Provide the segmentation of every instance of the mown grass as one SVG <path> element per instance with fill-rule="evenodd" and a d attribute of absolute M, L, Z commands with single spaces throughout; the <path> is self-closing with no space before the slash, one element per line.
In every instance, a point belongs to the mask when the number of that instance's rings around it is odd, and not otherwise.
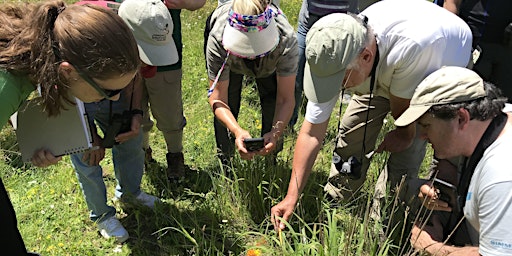
<path fill-rule="evenodd" d="M 334 207 L 325 199 L 322 186 L 327 179 L 338 112 L 333 113 L 324 146 L 318 157 L 314 169 L 287 230 L 280 233 L 275 232 L 270 222 L 270 208 L 285 196 L 289 179 L 296 132 L 286 134 L 284 150 L 278 157 L 277 165 L 269 165 L 262 157 L 248 162 L 236 158 L 233 167 L 237 172 L 229 176 L 216 159 L 212 115 L 206 98 L 207 84 L 203 52 L 203 31 L 205 18 L 215 7 L 218 1 L 208 0 L 204 8 L 194 12 L 183 10 L 182 15 L 184 48 L 183 71 L 183 97 L 188 124 L 185 129 L 184 142 L 185 161 L 191 168 L 185 180 L 175 183 L 169 183 L 165 177 L 165 143 L 161 134 L 156 128 L 151 131 L 151 145 L 156 163 L 151 164 L 145 171 L 142 187 L 146 192 L 159 196 L 164 202 L 153 211 L 136 206 L 113 203 L 118 210 L 118 216 L 132 237 L 120 246 L 112 240 L 105 240 L 100 236 L 96 227 L 88 218 L 88 211 L 72 167 L 67 157 L 57 165 L 47 168 L 36 168 L 20 162 L 14 131 L 7 125 L 0 132 L 0 169 L 3 180 L 16 210 L 20 229 L 28 249 L 46 255 L 388 255 L 397 250 L 385 237 L 379 236 L 383 231 L 382 223 L 369 220 L 369 208 L 378 171 L 384 166 L 386 155 L 377 155 L 374 159 L 361 197 L 348 204 Z M 257 95 L 254 88 L 247 86 L 242 93 L 244 98 L 239 121 L 254 134 L 258 134 L 261 127 Z M 113 197 L 115 182 L 110 151 L 102 162 L 109 198 Z M 293 26 L 297 25 L 297 17 L 301 4 L 301 0 L 281 0 L 281 6 Z"/>

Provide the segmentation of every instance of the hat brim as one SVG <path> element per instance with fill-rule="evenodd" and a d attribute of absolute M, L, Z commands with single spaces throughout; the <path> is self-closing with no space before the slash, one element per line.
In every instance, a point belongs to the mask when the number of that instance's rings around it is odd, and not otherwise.
<path fill-rule="evenodd" d="M 222 43 L 225 49 L 228 50 L 238 56 L 248 58 L 261 56 L 273 50 L 279 42 L 279 32 L 274 18 L 272 18 L 268 26 L 263 30 L 251 32 L 242 32 L 234 28 L 227 24 L 224 29 Z"/>
<path fill-rule="evenodd" d="M 168 44 L 158 46 L 153 44 L 150 44 L 144 41 L 140 40 L 136 40 L 138 46 L 140 58 L 143 62 L 149 65 L 154 66 L 165 66 L 174 64 L 178 62 L 179 58 L 177 48 L 173 40 L 170 40 Z"/>
<path fill-rule="evenodd" d="M 397 126 L 407 126 L 416 121 L 430 109 L 431 105 L 412 105 L 403 113 L 402 114 L 398 119 L 396 119 L 394 124 Z"/>
<path fill-rule="evenodd" d="M 316 103 L 323 103 L 328 101 L 335 97 L 339 96 L 339 94 L 342 88 L 342 85 L 346 70 L 344 69 L 338 72 L 328 76 L 318 76 L 312 73 L 308 62 L 306 62 L 304 72 L 303 84 L 304 86 L 304 92 L 309 101 Z"/>

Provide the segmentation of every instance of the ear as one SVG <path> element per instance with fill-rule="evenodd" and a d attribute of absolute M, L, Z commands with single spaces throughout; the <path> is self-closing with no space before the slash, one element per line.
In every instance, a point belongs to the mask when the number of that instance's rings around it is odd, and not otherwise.
<path fill-rule="evenodd" d="M 367 47 L 365 47 L 362 52 L 361 54 L 361 58 L 363 62 L 367 65 L 373 62 L 374 53 Z"/>
<path fill-rule="evenodd" d="M 460 108 L 457 112 L 458 118 L 457 116 L 458 120 L 459 129 L 463 129 L 466 128 L 469 123 L 471 119 L 470 114 L 468 110 L 463 108 Z"/>
<path fill-rule="evenodd" d="M 67 80 L 71 80 L 72 76 L 76 76 L 76 69 L 68 62 L 64 61 L 59 64 L 59 70 L 60 74 L 66 78 Z"/>

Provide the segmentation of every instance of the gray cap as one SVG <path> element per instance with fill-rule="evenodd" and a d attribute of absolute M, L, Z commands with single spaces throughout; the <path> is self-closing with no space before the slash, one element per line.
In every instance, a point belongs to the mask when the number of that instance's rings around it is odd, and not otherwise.
<path fill-rule="evenodd" d="M 461 67 L 450 66 L 443 67 L 426 77 L 417 87 L 408 108 L 395 122 L 395 126 L 406 126 L 414 122 L 429 110 L 431 106 L 438 105 L 465 102 L 477 99 L 486 96 L 484 85 L 482 78 L 472 70 Z"/>
<path fill-rule="evenodd" d="M 366 37 L 366 28 L 358 21 L 353 17 L 347 14 L 339 13 L 335 13 L 323 17 L 316 22 L 307 33 L 305 54 L 307 60 L 304 72 L 304 92 L 310 102 L 321 103 L 326 102 L 339 95 L 347 66 L 355 59 L 364 45 Z"/>

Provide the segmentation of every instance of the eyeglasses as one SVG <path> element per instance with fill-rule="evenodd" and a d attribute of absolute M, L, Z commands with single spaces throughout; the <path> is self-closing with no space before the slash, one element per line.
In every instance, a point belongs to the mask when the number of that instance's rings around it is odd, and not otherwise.
<path fill-rule="evenodd" d="M 113 90 L 105 89 L 100 86 L 89 76 L 81 70 L 75 66 L 74 67 L 77 72 L 78 72 L 79 76 L 83 79 L 90 85 L 103 97 L 107 99 L 111 98 L 119 94 L 123 89 L 119 89 Z"/>

